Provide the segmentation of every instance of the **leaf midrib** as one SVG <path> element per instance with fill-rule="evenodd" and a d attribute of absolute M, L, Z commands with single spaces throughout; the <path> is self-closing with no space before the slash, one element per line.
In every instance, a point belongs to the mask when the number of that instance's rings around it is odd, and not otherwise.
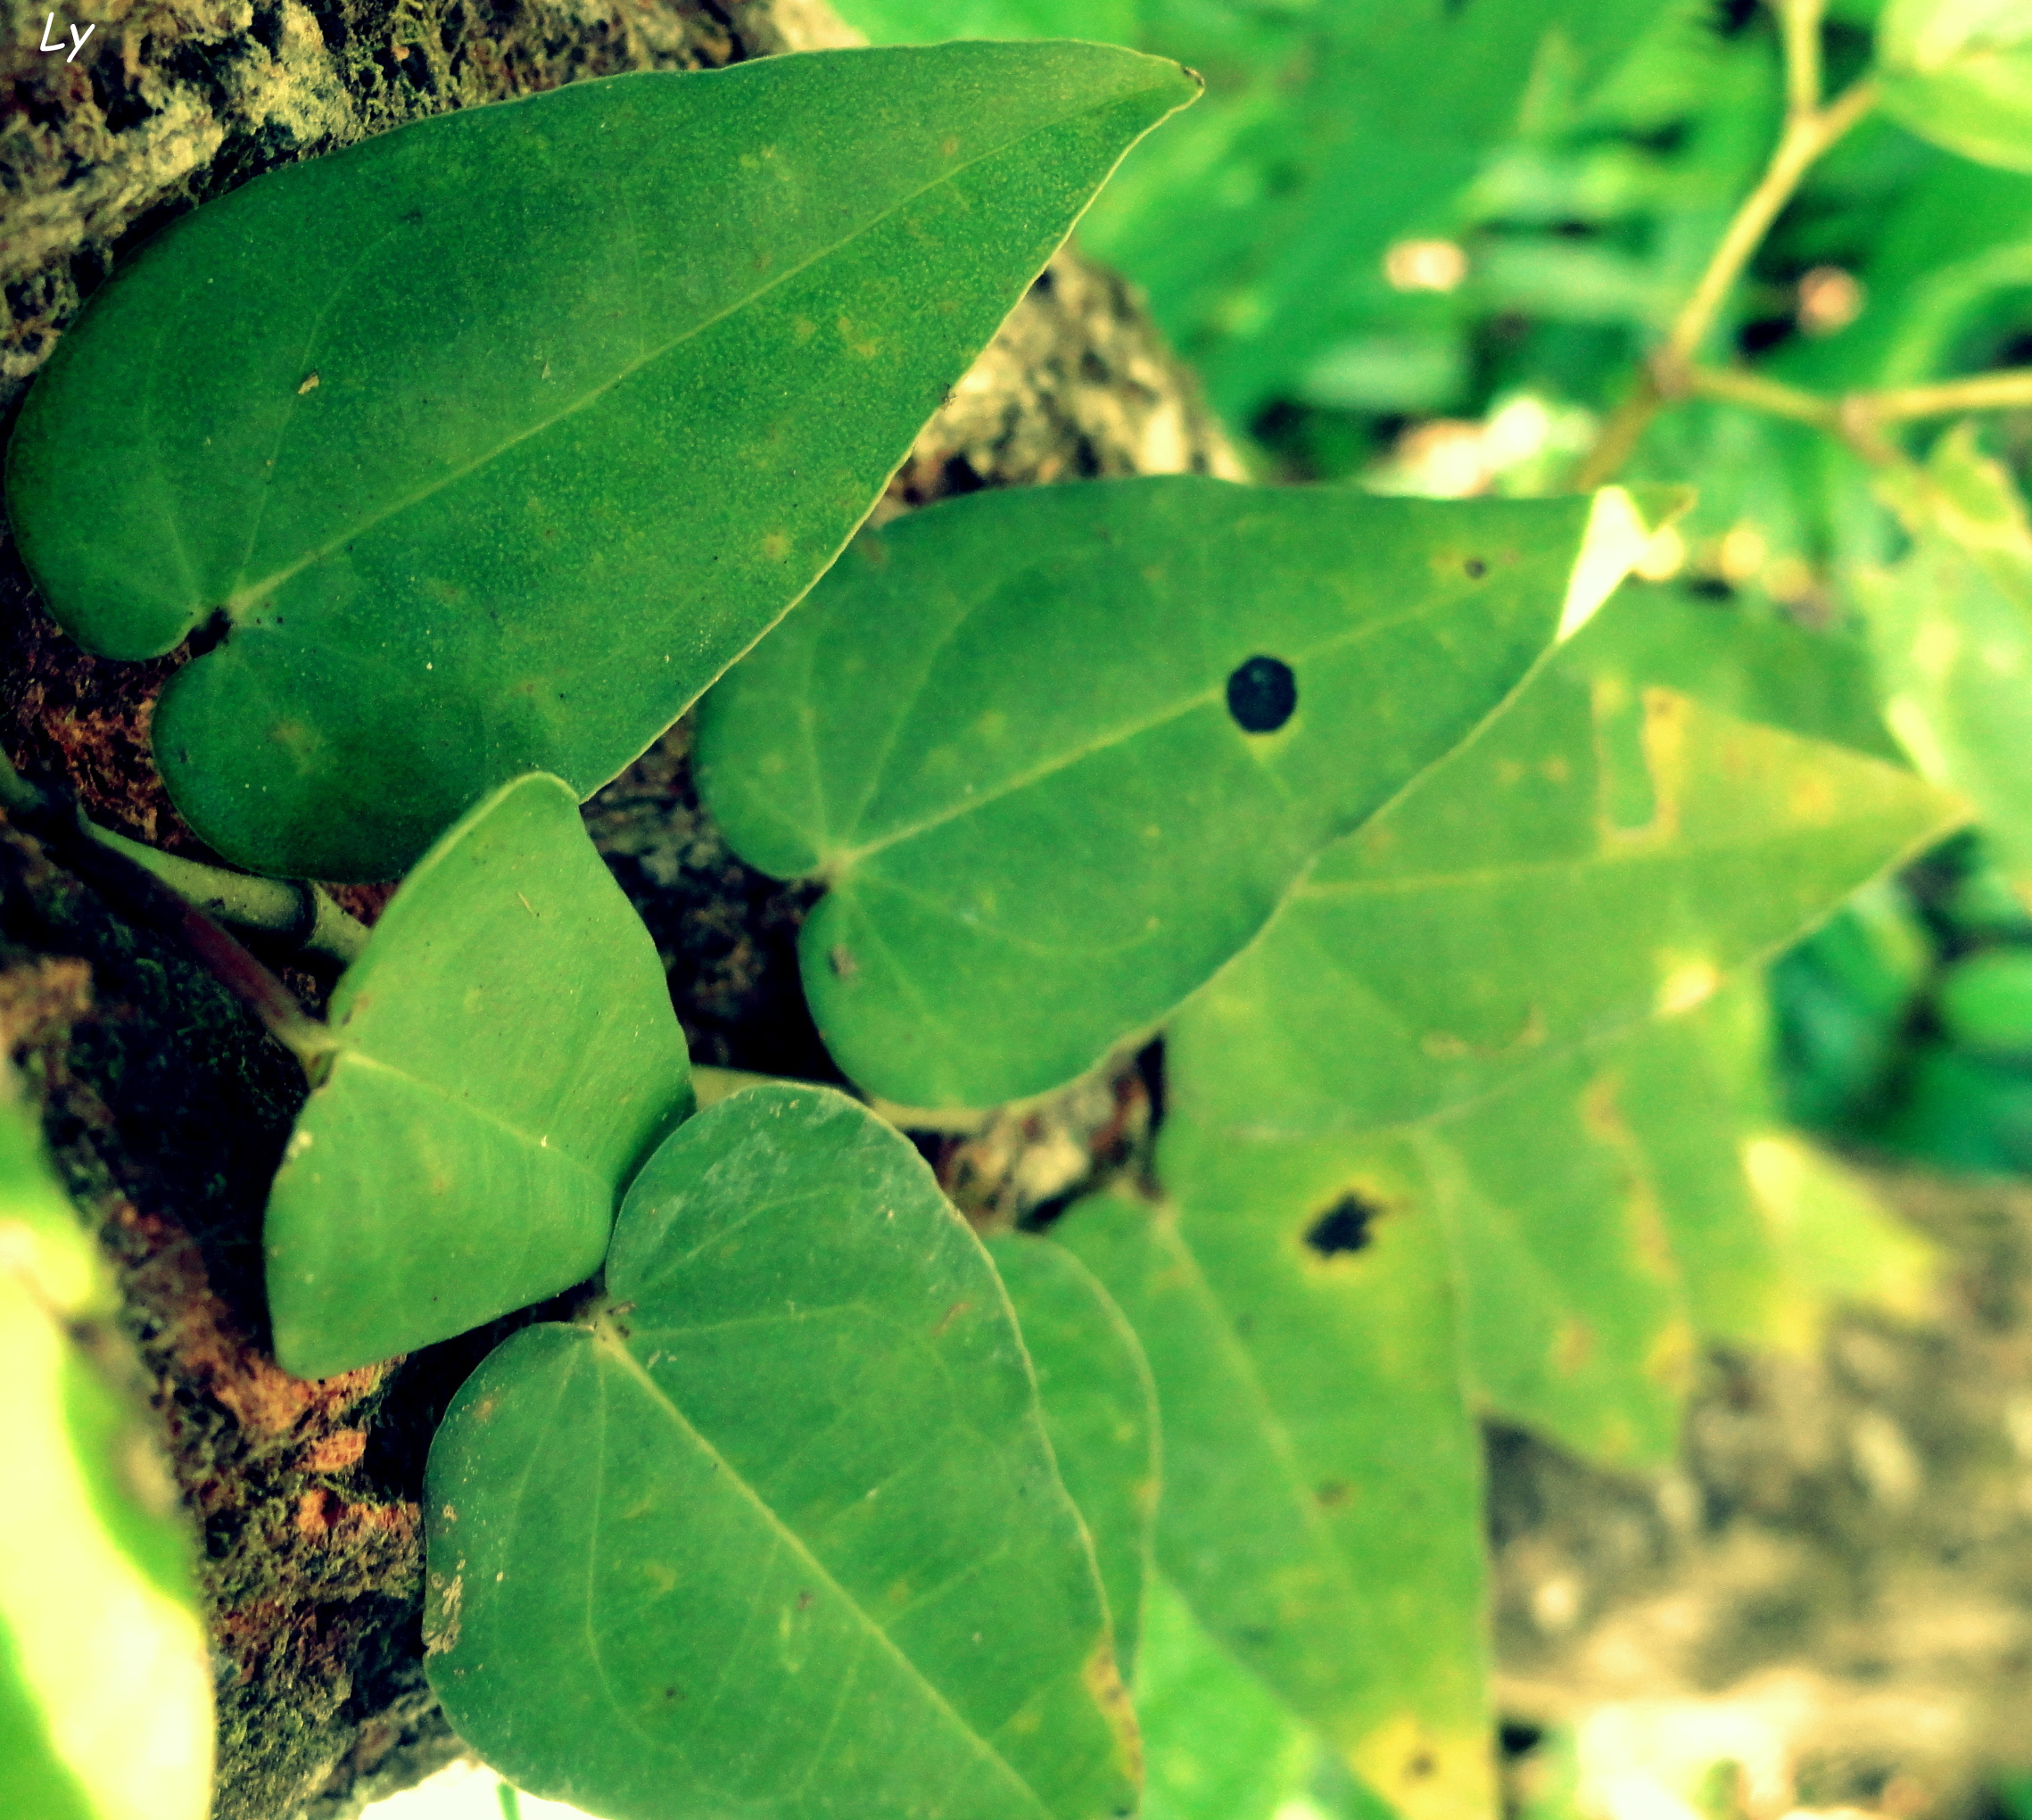
<path fill-rule="evenodd" d="M 754 1487 L 692 1423 L 657 1384 L 615 1331 L 604 1320 L 590 1329 L 590 1341 L 628 1376 L 654 1407 L 663 1411 L 685 1436 L 713 1462 L 717 1476 L 744 1497 L 791 1552 L 850 1610 L 876 1646 L 905 1672 L 978 1751 L 1012 1783 L 1042 1820 L 1057 1820 L 1056 1815 L 1020 1772 L 952 1706 L 945 1694 L 904 1651 L 814 1555 L 801 1535 L 786 1523 Z"/>
<path fill-rule="evenodd" d="M 1161 1237 L 1169 1236 L 1169 1249 L 1188 1267 L 1193 1292 L 1211 1315 L 1222 1344 L 1251 1397 L 1267 1415 L 1261 1427 L 1287 1482 L 1287 1489 L 1305 1530 L 1330 1560 L 1343 1593 L 1357 1612 L 1365 1608 L 1351 1571 L 1320 1510 L 1299 1463 L 1296 1444 L 1275 1402 L 1270 1398 L 1256 1361 L 1210 1283 L 1200 1261 L 1174 1216 L 1152 1216 Z M 1158 1532 L 1161 1548 L 1161 1520 Z"/>
<path fill-rule="evenodd" d="M 891 217 L 990 159 L 1001 157 L 1079 117 L 1156 90 L 1155 84 L 1109 95 L 1106 102 L 1082 105 L 985 150 L 897 198 L 838 239 L 828 243 L 632 361 L 556 413 L 508 437 L 458 470 L 442 476 L 335 535 L 301 558 L 253 583 L 242 583 L 219 604 L 234 619 L 296 575 L 380 525 L 457 484 L 523 443 L 594 405 L 640 371 L 875 229 Z"/>
<path fill-rule="evenodd" d="M 359 1047 L 342 1048 L 338 1064 L 357 1064 L 393 1078 L 417 1093 L 503 1135 L 516 1146 L 543 1157 L 558 1159 L 592 1183 L 611 1203 L 616 1185 L 606 1174 L 566 1148 L 539 1141 L 489 1107 L 453 1094 L 449 1088 Z M 547 1139 L 549 1132 L 539 1134 Z"/>
<path fill-rule="evenodd" d="M 973 794 L 918 821 L 855 848 L 838 850 L 822 859 L 818 872 L 838 882 L 864 860 L 1032 787 L 1087 758 L 1125 745 L 1224 699 L 1226 677 L 1189 696 L 1177 699 L 1154 713 L 1114 729 L 1103 736 L 1050 756 L 987 791 Z M 1294 662 L 1302 663 L 1360 644 L 1473 600 L 1475 590 L 1461 589 L 1437 596 L 1390 617 L 1370 620 L 1294 652 Z M 1500 711 L 1524 678 L 1520 674 L 1482 720 Z M 1534 674 L 1550 649 L 1549 641 L 1524 674 Z"/>
<path fill-rule="evenodd" d="M 1882 817 L 1864 809 L 1830 821 L 1696 840 L 1676 838 L 1669 847 L 1643 848 L 1634 844 L 1624 853 L 1598 849 L 1590 854 L 1528 861 L 1506 862 L 1478 868 L 1371 879 L 1300 882 L 1289 895 L 1293 914 L 1302 904 L 1346 902 L 1351 899 L 1494 886 L 1515 881 L 1592 870 L 1645 866 L 1733 853 L 1873 824 Z"/>

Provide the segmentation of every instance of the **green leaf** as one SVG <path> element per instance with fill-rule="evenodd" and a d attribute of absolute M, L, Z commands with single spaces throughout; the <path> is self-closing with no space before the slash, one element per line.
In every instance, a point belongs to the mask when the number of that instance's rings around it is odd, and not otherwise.
<path fill-rule="evenodd" d="M 470 811 L 412 871 L 330 1000 L 335 1052 L 327 1075 L 301 1111 L 270 1193 L 266 1226 L 268 1298 L 278 1361 L 301 1377 L 320 1377 L 447 1337 L 582 1281 L 600 1264 L 621 1187 L 691 1099 L 685 1047 L 654 946 L 586 835 L 569 786 L 536 774 L 504 786 Z"/>
<path fill-rule="evenodd" d="M 1615 675 L 1632 691 L 1649 685 L 1670 688 L 1733 716 L 1900 763 L 1903 751 L 1882 721 L 1868 646 L 1858 634 L 1844 629 L 1813 630 L 1778 612 L 1719 605 L 1676 586 L 1631 591 L 1599 617 L 1587 638 L 1593 674 Z"/>
<path fill-rule="evenodd" d="M 226 641 L 176 673 L 155 714 L 156 757 L 178 807 L 220 853 L 254 869 L 327 878 L 394 877 L 472 802 L 516 774 L 550 770 L 585 797 L 629 763 L 830 563 L 949 385 L 963 372 L 1132 141 L 1196 92 L 1178 68 L 1118 49 L 1060 43 L 807 54 L 705 72 L 630 74 L 420 120 L 338 154 L 278 169 L 178 222 L 106 287 L 44 370 L 12 443 L 8 508 L 24 554 L 54 614 L 90 650 L 125 658 L 160 654 L 218 618 Z"/>
<path fill-rule="evenodd" d="M 1165 1442 L 1165 1485 L 1158 1515 L 1158 1563 L 1210 1631 L 1336 1747 L 1368 1783 L 1413 1820 L 1485 1813 L 1494 1793 L 1483 1607 L 1480 1435 L 1460 1396 L 1448 1253 L 1432 1221 L 1386 1220 L 1373 1236 L 1332 1228 L 1333 1249 L 1317 1237 L 1322 1203 L 1359 1228 L 1363 1217 L 1339 1173 L 1314 1179 L 1306 1156 L 1259 1152 L 1260 1176 L 1242 1195 L 1185 1206 L 1102 1195 L 1070 1209 L 1053 1231 L 1103 1281 L 1142 1340 L 1156 1382 Z M 1371 1180 L 1359 1204 L 1384 1197 Z"/>
<path fill-rule="evenodd" d="M 734 1095 L 666 1141 L 627 1195 L 607 1270 L 608 1308 L 585 1326 L 541 1325 L 516 1334 L 465 1385 L 434 1443 L 427 1473 L 429 1677 L 460 1736 L 518 1786 L 623 1820 L 690 1820 L 705 1812 L 880 1820 L 1102 1820 L 1133 1809 L 1135 1733 L 1118 1680 L 1092 1551 L 1054 1469 L 1022 1344 L 994 1269 L 906 1139 L 837 1093 L 768 1085 Z"/>
<path fill-rule="evenodd" d="M 29 1118 L 0 1080 L 0 1457 L 6 1460 L 6 1493 L 0 1497 L 0 1812 L 26 1820 L 202 1820 L 211 1813 L 213 1721 L 210 1655 L 192 1584 L 194 1539 L 141 1409 L 103 1350 L 118 1305 L 103 1263 L 50 1171 Z"/>
<path fill-rule="evenodd" d="M 1125 1319 L 1097 1282 L 1064 1249 L 1034 1237 L 1012 1233 L 989 1241 L 987 1247 L 1012 1301 L 1034 1369 L 1046 1429 L 1063 1481 L 1089 1532 L 1111 1619 L 1117 1665 L 1125 1684 L 1134 1678 L 1159 1486 L 1159 1435 L 1154 1388 L 1141 1348 Z"/>
<path fill-rule="evenodd" d="M 848 1075 L 870 1091 L 910 1106 L 984 1105 L 1036 1094 L 1070 1080 L 1167 1013 L 1256 934 L 1315 851 L 1365 820 L 1496 710 L 1561 632 L 1584 621 L 1648 535 L 1630 497 L 1444 503 L 1169 476 L 969 495 L 864 534 L 790 624 L 733 671 L 707 703 L 698 745 L 700 789 L 737 852 L 767 873 L 822 877 L 830 888 L 800 935 L 805 990 L 829 1048 Z"/>
<path fill-rule="evenodd" d="M 1997 859 L 2022 896 L 2032 889 L 2032 745 L 2024 739 L 2024 696 L 2032 668 L 2032 520 L 2006 469 L 1979 452 L 1972 425 L 1963 425 L 1937 443 L 1926 470 L 1898 491 L 1897 502 L 1915 538 L 1912 552 L 1893 569 L 1854 576 L 1854 588 L 1866 620 L 1886 701 L 1885 717 L 1921 774 L 1973 801 Z"/>
<path fill-rule="evenodd" d="M 1980 162 L 2032 171 L 2032 18 L 2020 0 L 1888 0 L 1877 27 L 1878 78 L 1883 108 L 1903 125 L 1936 144 Z"/>

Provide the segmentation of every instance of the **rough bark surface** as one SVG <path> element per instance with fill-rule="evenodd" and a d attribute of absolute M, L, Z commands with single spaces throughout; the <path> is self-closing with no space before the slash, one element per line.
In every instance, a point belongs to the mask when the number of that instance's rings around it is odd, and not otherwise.
<path fill-rule="evenodd" d="M 1866 1802 L 1896 1815 L 1965 1804 L 1987 1768 L 2022 1759 L 2032 1667 L 2032 1201 L 1908 1180 L 1898 1192 L 1954 1259 L 1943 1319 L 1919 1329 L 1845 1318 L 1813 1361 L 1716 1360 L 1689 1422 L 1686 1468 L 1655 1484 L 1597 1474 L 1519 1435 L 1491 1437 L 1505 1709 L 1533 1724 L 1620 1715 L 1638 1731 L 1725 1713 L 1743 1744 L 1742 1804 L 1759 1820 L 1799 1802 Z M 507 1326 L 318 1385 L 291 1379 L 267 1355 L 258 1241 L 266 1184 L 304 1089 L 296 1064 L 176 939 L 140 926 L 25 831 L 0 824 L 0 1044 L 21 1063 L 71 1191 L 113 1255 L 178 1481 L 199 1522 L 220 1677 L 220 1820 L 340 1820 L 457 1752 L 420 1674 L 418 1487 L 430 1432 L 452 1391 Z M 847 39 L 817 0 L 99 0 L 94 36 L 74 62 L 37 52 L 42 18 L 7 0 L 0 148 L 0 425 L 83 301 L 154 228 L 261 171 L 428 114 L 629 69 L 701 67 Z M 1239 469 L 1126 285 L 1068 252 L 1054 261 L 891 483 L 883 515 L 971 488 L 1138 472 Z M 809 898 L 734 861 L 691 791 L 683 723 L 588 806 L 589 825 L 656 939 L 700 1063 L 831 1079 L 797 989 L 794 939 Z M 177 661 L 109 666 L 79 653 L 43 616 L 10 545 L 0 544 L 0 740 L 19 765 L 65 781 L 98 818 L 163 847 L 202 853 L 163 796 L 146 750 L 151 701 Z M 920 1140 L 960 1204 L 983 1220 L 1031 1213 L 1136 1154 L 1161 1100 L 1161 1059 L 1150 1054 L 1036 1108 Z M 299 972 L 290 981 L 315 1007 L 324 982 Z M 386 888 L 348 894 L 370 919 Z"/>

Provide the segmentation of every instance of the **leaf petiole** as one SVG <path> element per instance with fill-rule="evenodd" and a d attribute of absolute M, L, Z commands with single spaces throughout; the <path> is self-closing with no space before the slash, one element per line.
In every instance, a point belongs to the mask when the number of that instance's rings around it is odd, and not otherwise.
<path fill-rule="evenodd" d="M 231 924 L 294 938 L 293 954 L 318 955 L 348 966 L 366 946 L 369 930 L 313 882 L 268 878 L 227 870 L 157 850 L 80 817 L 80 823 L 87 836 L 145 869 L 180 897 L 213 917 Z"/>

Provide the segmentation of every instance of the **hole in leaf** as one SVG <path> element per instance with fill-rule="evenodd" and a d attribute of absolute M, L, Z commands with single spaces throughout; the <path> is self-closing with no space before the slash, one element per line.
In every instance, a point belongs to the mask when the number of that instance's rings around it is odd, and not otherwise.
<path fill-rule="evenodd" d="M 1226 691 L 1227 704 L 1231 716 L 1243 731 L 1251 733 L 1267 733 L 1279 729 L 1289 720 L 1297 704 L 1296 678 L 1289 666 L 1276 658 L 1260 655 L 1250 658 L 1227 677 Z"/>
<path fill-rule="evenodd" d="M 1323 1257 L 1362 1251 L 1371 1242 L 1373 1223 L 1385 1210 L 1351 1192 L 1320 1215 L 1305 1234 L 1305 1243 Z"/>

